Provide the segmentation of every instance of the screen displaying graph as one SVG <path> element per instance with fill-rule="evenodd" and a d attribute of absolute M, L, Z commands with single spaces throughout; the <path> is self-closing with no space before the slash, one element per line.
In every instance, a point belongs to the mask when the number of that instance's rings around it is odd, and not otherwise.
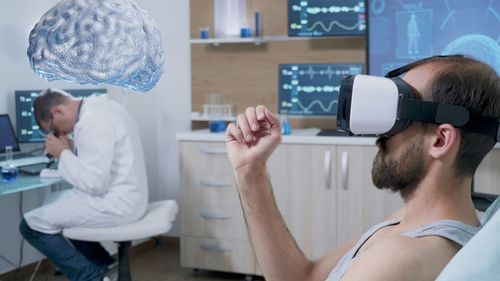
<path fill-rule="evenodd" d="M 289 36 L 336 36 L 359 35 L 364 35 L 366 30 L 365 0 L 288 0 L 288 32 Z"/>
<path fill-rule="evenodd" d="M 343 78 L 349 75 L 363 74 L 363 64 L 281 64 L 279 67 L 279 110 L 280 114 L 311 116 L 334 116 L 337 112 L 340 83 Z"/>
<path fill-rule="evenodd" d="M 15 91 L 16 115 L 16 127 L 17 137 L 19 142 L 42 142 L 46 140 L 41 134 L 33 112 L 33 100 L 44 90 L 26 90 L 22 91 Z M 86 97 L 94 94 L 97 95 L 105 94 L 108 90 L 104 89 L 69 89 L 71 90 L 64 90 L 69 93 L 74 97 Z"/>
<path fill-rule="evenodd" d="M 368 73 L 374 75 L 385 75 L 388 71 L 406 64 L 412 61 L 435 55 L 463 54 L 475 58 L 488 64 L 500 74 L 500 0 L 413 0 L 397 1 L 381 0 L 372 0 L 368 2 L 368 30 L 368 59 Z"/>

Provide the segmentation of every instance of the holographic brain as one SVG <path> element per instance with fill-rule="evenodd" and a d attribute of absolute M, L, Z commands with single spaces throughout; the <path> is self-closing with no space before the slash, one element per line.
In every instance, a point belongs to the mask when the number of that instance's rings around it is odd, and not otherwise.
<path fill-rule="evenodd" d="M 455 54 L 463 54 L 472 57 L 485 63 L 490 65 L 499 75 L 500 73 L 500 47 L 498 43 L 494 40 L 486 35 L 478 34 L 469 34 L 457 38 L 449 43 L 443 51 L 442 54 L 444 55 Z"/>
<path fill-rule="evenodd" d="M 164 56 L 161 44 L 161 35 L 151 16 L 137 5 L 133 0 L 62 0 L 45 14 L 41 18 L 30 33 L 28 55 L 32 69 L 40 76 L 48 81 L 62 80 L 84 84 L 111 84 L 143 92 L 151 90 L 157 83 L 163 72 Z"/>

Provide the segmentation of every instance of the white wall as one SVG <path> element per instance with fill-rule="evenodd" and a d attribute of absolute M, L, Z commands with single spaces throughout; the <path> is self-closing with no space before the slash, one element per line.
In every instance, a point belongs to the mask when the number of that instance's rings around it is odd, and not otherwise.
<path fill-rule="evenodd" d="M 190 130 L 190 70 L 189 21 L 189 1 L 162 0 L 136 0 L 140 6 L 149 12 L 155 20 L 162 34 L 166 59 L 165 72 L 156 87 L 148 93 L 137 93 L 116 87 L 106 87 L 110 96 L 119 101 L 134 115 L 141 127 L 142 138 L 147 164 L 150 193 L 150 201 L 165 199 L 179 199 L 179 185 L 177 147 L 175 139 L 175 132 Z M 0 113 L 8 113 L 15 123 L 14 91 L 24 89 L 42 89 L 52 86 L 64 88 L 95 88 L 91 85 L 86 86 L 61 82 L 48 82 L 35 75 L 30 67 L 26 53 L 29 33 L 42 14 L 43 14 L 59 1 L 53 0 L 19 0 L 4 2 L 0 10 Z M 18 263 L 21 238 L 17 229 L 20 219 L 19 210 L 20 194 L 0 197 L 0 254 L 15 263 Z M 23 212 L 39 206 L 50 190 L 46 189 L 24 192 Z M 23 264 L 32 262 L 42 257 L 31 246 L 25 245 Z M 12 266 L 0 258 L 0 273 L 12 270 Z M 180 231 L 178 220 L 169 235 L 178 236 Z"/>

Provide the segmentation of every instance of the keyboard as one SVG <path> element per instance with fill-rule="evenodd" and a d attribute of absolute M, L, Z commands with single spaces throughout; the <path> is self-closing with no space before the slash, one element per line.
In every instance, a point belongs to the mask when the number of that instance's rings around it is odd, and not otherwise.
<path fill-rule="evenodd" d="M 18 159 L 30 157 L 34 157 L 33 156 L 27 153 L 15 153 L 14 155 L 13 153 L 12 159 Z M 3 160 L 5 157 L 4 155 Z"/>
<path fill-rule="evenodd" d="M 51 161 L 45 156 L 33 156 L 29 157 L 16 159 L 11 160 L 11 164 L 18 167 L 27 166 L 37 164 L 45 163 L 49 163 Z M 0 161 L 0 166 L 2 166 L 6 165 L 6 161 Z"/>
<path fill-rule="evenodd" d="M 37 164 L 19 167 L 19 170 L 22 174 L 23 173 L 31 175 L 38 175 L 43 169 L 47 168 L 47 164 L 45 163 L 39 163 L 41 164 Z"/>

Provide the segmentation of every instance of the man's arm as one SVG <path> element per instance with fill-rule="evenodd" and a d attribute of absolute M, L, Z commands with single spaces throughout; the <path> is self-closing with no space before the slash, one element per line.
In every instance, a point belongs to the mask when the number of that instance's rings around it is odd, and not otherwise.
<path fill-rule="evenodd" d="M 355 240 L 342 245 L 316 262 L 310 262 L 300 250 L 289 232 L 279 211 L 273 195 L 271 184 L 268 178 L 265 163 L 281 140 L 279 121 L 264 107 L 247 109 L 245 116 L 240 115 L 236 125 L 231 123 L 228 127 L 227 137 L 228 155 L 233 167 L 242 205 L 250 238 L 259 263 L 267 280 L 325 280 L 332 269 L 338 261 L 354 244 Z"/>
<path fill-rule="evenodd" d="M 81 124 L 78 133 L 78 155 L 73 154 L 70 150 L 64 150 L 61 154 L 59 161 L 59 171 L 64 179 L 83 192 L 93 195 L 102 195 L 109 189 L 108 182 L 111 172 L 111 168 L 115 152 L 115 145 L 116 137 L 110 122 L 105 122 L 101 115 L 87 116 L 84 120 L 80 120 Z M 127 157 L 125 154 L 120 156 Z"/>

